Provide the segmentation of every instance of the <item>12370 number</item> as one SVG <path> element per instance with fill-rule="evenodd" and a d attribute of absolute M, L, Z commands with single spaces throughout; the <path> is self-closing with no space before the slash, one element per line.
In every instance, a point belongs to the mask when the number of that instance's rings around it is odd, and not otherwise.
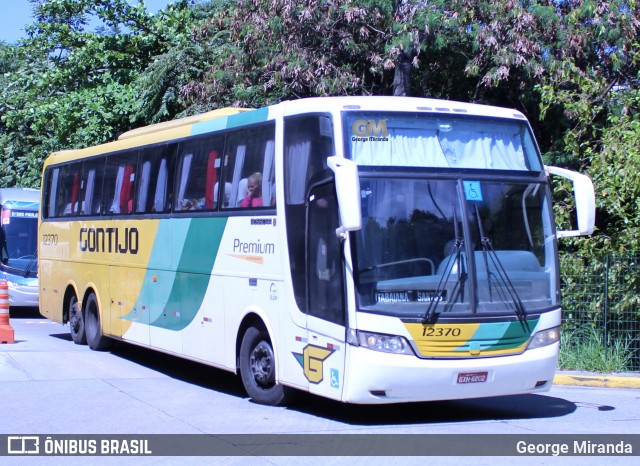
<path fill-rule="evenodd" d="M 457 337 L 461 335 L 461 329 L 456 327 L 424 327 L 423 330 L 423 337 Z"/>

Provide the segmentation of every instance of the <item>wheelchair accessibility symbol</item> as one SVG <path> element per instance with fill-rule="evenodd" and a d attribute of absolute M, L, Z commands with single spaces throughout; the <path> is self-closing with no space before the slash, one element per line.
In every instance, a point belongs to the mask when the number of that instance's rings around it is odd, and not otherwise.
<path fill-rule="evenodd" d="M 483 200 L 481 188 L 481 185 L 479 181 L 463 181 L 463 184 L 465 195 L 466 200 L 471 201 L 481 201 Z"/>
<path fill-rule="evenodd" d="M 334 388 L 339 388 L 339 371 L 336 369 L 331 369 L 330 374 L 331 387 Z"/>

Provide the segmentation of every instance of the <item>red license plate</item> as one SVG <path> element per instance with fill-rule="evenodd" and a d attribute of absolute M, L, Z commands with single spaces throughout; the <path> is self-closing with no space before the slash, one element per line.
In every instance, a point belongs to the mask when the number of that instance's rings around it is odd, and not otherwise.
<path fill-rule="evenodd" d="M 459 373 L 457 379 L 458 384 L 478 383 L 482 383 L 487 382 L 488 372 L 467 372 L 463 373 Z"/>

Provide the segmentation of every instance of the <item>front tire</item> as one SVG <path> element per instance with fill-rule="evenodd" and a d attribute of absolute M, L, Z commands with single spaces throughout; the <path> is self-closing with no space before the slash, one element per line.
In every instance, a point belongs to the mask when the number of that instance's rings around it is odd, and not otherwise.
<path fill-rule="evenodd" d="M 77 298 L 74 294 L 71 298 L 68 305 L 68 315 L 70 332 L 72 340 L 77 344 L 82 345 L 86 345 L 87 343 L 83 314 Z"/>
<path fill-rule="evenodd" d="M 283 404 L 287 397 L 286 388 L 276 382 L 275 371 L 276 363 L 272 345 L 268 334 L 265 330 L 254 327 L 250 327 L 245 333 L 242 340 L 239 363 L 241 376 L 244 387 L 251 399 L 257 403 L 274 406 Z"/>
<path fill-rule="evenodd" d="M 111 345 L 111 341 L 108 337 L 104 336 L 101 329 L 98 302 L 97 298 L 93 292 L 87 298 L 84 314 L 85 320 L 85 330 L 87 342 L 89 346 L 92 350 L 102 351 L 108 349 Z"/>

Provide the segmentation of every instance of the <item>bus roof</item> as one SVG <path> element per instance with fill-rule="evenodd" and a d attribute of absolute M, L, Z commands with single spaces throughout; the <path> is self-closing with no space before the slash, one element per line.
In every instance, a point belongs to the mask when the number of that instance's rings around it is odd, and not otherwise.
<path fill-rule="evenodd" d="M 191 135 L 191 129 L 195 124 L 223 118 L 254 110 L 247 108 L 235 108 L 228 107 L 196 115 L 137 128 L 124 133 L 115 141 L 81 149 L 71 149 L 54 152 L 45 160 L 45 166 L 54 163 L 59 163 L 73 160 L 84 157 L 127 149 L 186 137 Z"/>
<path fill-rule="evenodd" d="M 517 110 L 487 105 L 435 99 L 414 97 L 380 96 L 363 96 L 359 97 L 317 97 L 287 101 L 285 101 L 272 107 L 282 107 L 284 114 L 308 113 L 310 111 L 346 111 L 353 110 L 376 111 L 421 112 L 444 114 L 463 114 L 486 117 L 495 117 L 522 120 L 526 120 L 525 116 Z"/>
<path fill-rule="evenodd" d="M 4 205 L 6 203 L 10 201 L 33 202 L 39 203 L 40 199 L 40 190 L 31 188 L 0 188 L 0 205 Z"/>
<path fill-rule="evenodd" d="M 131 130 L 122 134 L 118 138 L 118 140 L 123 140 L 160 132 L 168 130 L 192 125 L 192 124 L 210 120 L 253 110 L 249 108 L 237 108 L 227 107 L 208 112 L 191 116 L 165 122 L 154 124 Z"/>
<path fill-rule="evenodd" d="M 293 115 L 314 112 L 370 111 L 420 112 L 424 113 L 494 117 L 526 121 L 525 116 L 517 110 L 478 104 L 444 100 L 410 97 L 374 96 L 357 96 L 355 97 L 316 97 L 286 101 L 256 110 L 245 108 L 224 108 L 188 117 L 138 128 L 124 133 L 115 141 L 88 148 L 58 151 L 50 155 L 45 162 L 45 166 L 54 163 L 61 163 L 79 158 L 111 152 L 203 134 L 216 130 L 230 128 L 264 121 L 277 115 Z"/>

